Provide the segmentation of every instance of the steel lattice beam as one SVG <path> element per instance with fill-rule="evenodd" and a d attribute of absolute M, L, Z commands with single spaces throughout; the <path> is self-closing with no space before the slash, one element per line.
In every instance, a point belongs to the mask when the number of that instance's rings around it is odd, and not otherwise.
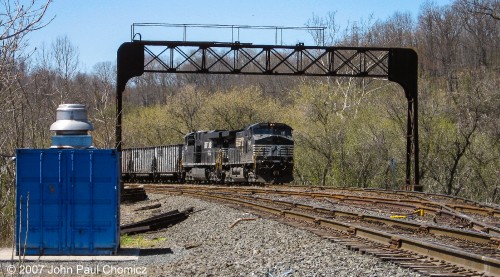
<path fill-rule="evenodd" d="M 408 104 L 407 111 L 407 141 L 406 164 L 406 180 L 404 189 L 421 190 L 419 183 L 418 113 L 417 90 L 417 77 L 418 58 L 416 52 L 411 49 L 401 48 L 349 47 L 329 47 L 297 45 L 293 46 L 267 45 L 258 45 L 234 43 L 163 41 L 134 41 L 122 44 L 118 50 L 117 65 L 117 111 L 116 134 L 116 148 L 121 150 L 122 132 L 122 94 L 129 79 L 141 75 L 145 72 L 164 73 L 225 74 L 324 76 L 385 78 L 398 83 L 403 87 Z"/>
<path fill-rule="evenodd" d="M 137 43 L 142 44 L 148 57 L 145 61 L 144 72 L 178 73 L 242 74 L 275 75 L 337 76 L 362 77 L 375 77 L 388 78 L 389 72 L 388 64 L 390 49 L 382 48 L 323 47 L 296 45 L 298 46 L 278 46 L 260 45 L 208 43 L 166 42 L 152 42 L 142 41 Z"/>

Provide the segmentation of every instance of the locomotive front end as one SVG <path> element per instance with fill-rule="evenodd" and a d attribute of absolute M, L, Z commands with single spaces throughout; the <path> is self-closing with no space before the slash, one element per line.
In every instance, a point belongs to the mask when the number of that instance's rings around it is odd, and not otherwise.
<path fill-rule="evenodd" d="M 286 124 L 280 123 L 258 123 L 250 127 L 252 138 L 252 152 L 254 164 L 254 172 L 257 178 L 267 183 L 288 183 L 293 181 L 293 156 L 294 142 L 292 136 L 292 128 Z"/>

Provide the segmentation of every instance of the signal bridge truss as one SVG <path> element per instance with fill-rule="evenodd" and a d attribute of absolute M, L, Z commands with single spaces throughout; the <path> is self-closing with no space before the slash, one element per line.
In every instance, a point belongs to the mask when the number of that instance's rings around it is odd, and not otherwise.
<path fill-rule="evenodd" d="M 121 126 L 122 104 L 122 97 L 126 84 L 130 78 L 140 76 L 146 72 L 159 73 L 267 75 L 353 77 L 381 78 L 396 82 L 403 87 L 407 101 L 407 127 L 406 180 L 403 189 L 408 190 L 421 190 L 419 183 L 418 113 L 417 90 L 418 56 L 412 49 L 402 48 L 345 47 L 309 46 L 300 44 L 293 46 L 271 45 L 257 45 L 241 43 L 194 42 L 184 41 L 133 41 L 122 44 L 118 50 L 117 69 L 117 103 L 116 146 L 120 151 L 122 138 Z"/>
<path fill-rule="evenodd" d="M 259 46 L 235 44 L 228 44 L 206 45 L 200 44 L 194 47 L 183 43 L 171 44 L 158 53 L 154 51 L 152 45 L 144 48 L 150 58 L 145 65 L 145 72 L 191 73 L 232 74 L 286 75 L 331 76 L 388 77 L 388 51 L 374 49 L 365 51 L 349 48 L 334 48 L 308 47 L 301 45 L 295 47 L 277 46 Z"/>

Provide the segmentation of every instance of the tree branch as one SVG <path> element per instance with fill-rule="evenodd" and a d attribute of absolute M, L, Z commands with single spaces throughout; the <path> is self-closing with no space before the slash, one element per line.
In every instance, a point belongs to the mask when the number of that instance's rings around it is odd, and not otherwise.
<path fill-rule="evenodd" d="M 50 24 L 55 17 L 49 20 L 50 21 L 42 25 L 42 20 L 52 0 L 47 0 L 43 5 L 38 8 L 35 7 L 37 0 L 31 0 L 31 3 L 26 7 L 17 0 L 13 3 L 8 0 L 4 0 L 1 5 L 5 7 L 6 14 L 0 14 L 0 29 L 2 29 L 2 35 L 0 35 L 0 41 L 16 37 L 22 34 L 40 29 Z"/>

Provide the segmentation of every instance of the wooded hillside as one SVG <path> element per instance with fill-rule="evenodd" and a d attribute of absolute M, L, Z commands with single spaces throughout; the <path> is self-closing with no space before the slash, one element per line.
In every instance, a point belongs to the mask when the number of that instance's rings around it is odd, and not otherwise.
<path fill-rule="evenodd" d="M 295 180 L 300 184 L 389 188 L 400 188 L 404 177 L 406 118 L 406 100 L 400 86 L 384 80 L 336 78 L 160 74 L 146 74 L 129 82 L 124 99 L 124 147 L 145 146 L 179 143 L 189 130 L 236 129 L 251 123 L 277 121 L 287 123 L 294 128 L 295 146 Z M 456 0 L 452 5 L 442 7 L 429 3 L 423 5 L 417 16 L 399 12 L 384 20 L 361 19 L 344 28 L 338 27 L 334 12 L 312 18 L 304 24 L 311 26 L 327 26 L 326 44 L 339 46 L 411 47 L 419 53 L 420 179 L 425 191 L 457 195 L 481 201 L 500 203 L 500 2 L 493 0 Z M 23 10 L 6 9 L 11 15 L 0 14 L 0 38 L 2 45 L 0 62 L 0 225 L 9 227 L 12 223 L 15 164 L 12 159 L 16 148 L 45 148 L 50 146 L 49 126 L 54 121 L 57 106 L 62 103 L 80 103 L 88 105 L 90 119 L 95 128 L 93 135 L 96 148 L 114 147 L 116 62 L 103 62 L 96 65 L 90 73 L 79 70 L 78 48 L 64 35 L 45 47 L 28 53 L 25 46 L 30 33 L 50 23 L 50 19 L 43 19 L 46 3 L 35 3 Z"/>

